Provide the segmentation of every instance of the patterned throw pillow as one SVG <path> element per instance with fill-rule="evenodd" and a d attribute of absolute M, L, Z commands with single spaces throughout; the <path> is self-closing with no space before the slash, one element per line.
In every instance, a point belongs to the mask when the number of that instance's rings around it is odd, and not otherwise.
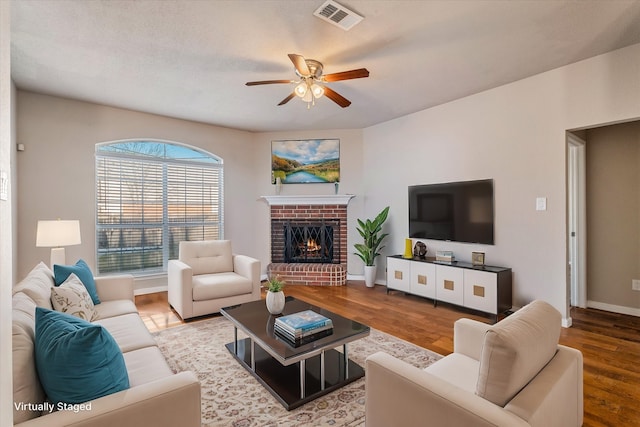
<path fill-rule="evenodd" d="M 80 280 L 84 285 L 89 293 L 95 305 L 100 304 L 100 300 L 98 295 L 94 278 L 92 273 L 88 265 L 84 260 L 80 259 L 75 265 L 56 265 L 58 264 L 53 265 L 55 286 L 60 286 L 68 277 L 72 273 L 76 274 Z"/>
<path fill-rule="evenodd" d="M 61 286 L 51 288 L 51 302 L 54 310 L 73 315 L 87 321 L 91 322 L 98 319 L 98 315 L 91 298 L 86 288 L 78 277 L 73 272 Z"/>

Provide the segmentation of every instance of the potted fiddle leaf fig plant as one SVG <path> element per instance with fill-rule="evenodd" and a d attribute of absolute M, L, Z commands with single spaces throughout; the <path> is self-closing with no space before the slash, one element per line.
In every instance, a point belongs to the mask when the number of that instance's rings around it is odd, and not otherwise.
<path fill-rule="evenodd" d="M 279 314 L 283 311 L 285 304 L 285 298 L 284 293 L 282 290 L 286 283 L 277 275 L 269 277 L 267 284 L 266 304 L 268 311 L 272 314 Z"/>
<path fill-rule="evenodd" d="M 383 240 L 389 233 L 382 233 L 382 227 L 388 216 L 389 206 L 387 206 L 372 220 L 368 219 L 364 220 L 358 219 L 357 221 L 359 226 L 357 230 L 362 237 L 364 242 L 354 244 L 356 251 L 356 255 L 361 258 L 365 265 L 365 283 L 367 287 L 373 287 L 375 283 L 376 271 L 375 258 L 379 256 L 384 246 L 380 246 Z"/>

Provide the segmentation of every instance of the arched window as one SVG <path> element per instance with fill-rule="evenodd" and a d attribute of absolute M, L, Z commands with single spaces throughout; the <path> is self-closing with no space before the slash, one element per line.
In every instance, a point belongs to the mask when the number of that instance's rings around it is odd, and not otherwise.
<path fill-rule="evenodd" d="M 166 272 L 168 260 L 178 257 L 179 241 L 190 240 L 223 239 L 223 162 L 221 158 L 196 148 L 172 142 L 153 140 L 128 140 L 96 144 L 96 231 L 97 269 L 99 273 L 127 272 L 138 275 Z"/>

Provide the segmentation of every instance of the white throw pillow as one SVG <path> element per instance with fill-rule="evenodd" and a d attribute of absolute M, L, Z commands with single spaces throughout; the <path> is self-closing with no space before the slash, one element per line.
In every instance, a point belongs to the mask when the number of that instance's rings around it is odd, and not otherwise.
<path fill-rule="evenodd" d="M 71 274 L 63 284 L 57 287 L 51 287 L 51 302 L 54 309 L 58 311 L 73 315 L 90 322 L 98 319 L 98 315 L 91 298 L 86 288 L 81 281 L 75 274 Z"/>
<path fill-rule="evenodd" d="M 497 405 L 503 407 L 533 379 L 555 355 L 561 330 L 561 314 L 552 305 L 540 300 L 536 300 L 489 328 L 485 335 L 480 362 L 479 372 L 476 389 L 476 394 Z"/>

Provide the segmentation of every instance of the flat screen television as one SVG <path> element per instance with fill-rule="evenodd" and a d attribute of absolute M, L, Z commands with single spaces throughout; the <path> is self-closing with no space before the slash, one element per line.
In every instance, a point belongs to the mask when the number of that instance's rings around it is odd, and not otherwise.
<path fill-rule="evenodd" d="M 493 179 L 408 186 L 409 235 L 411 238 L 441 240 L 494 245 L 494 190 Z"/>

